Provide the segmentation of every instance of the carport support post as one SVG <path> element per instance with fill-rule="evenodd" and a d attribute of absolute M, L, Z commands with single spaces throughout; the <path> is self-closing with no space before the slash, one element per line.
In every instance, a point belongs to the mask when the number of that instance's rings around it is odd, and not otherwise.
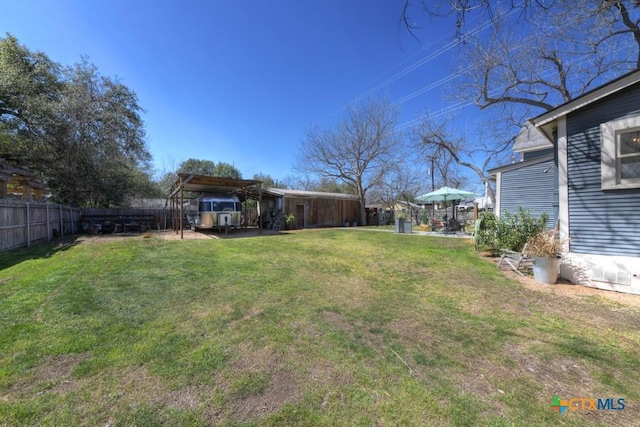
<path fill-rule="evenodd" d="M 246 231 L 248 227 L 249 215 L 249 213 L 247 205 L 247 196 L 248 192 L 247 190 L 248 186 L 243 188 L 244 202 L 242 206 L 243 210 L 244 224 L 244 230 Z"/>
<path fill-rule="evenodd" d="M 262 210 L 262 184 L 260 184 L 259 187 L 259 196 L 258 207 L 257 212 L 260 212 L 260 215 L 262 215 L 261 208 Z M 262 219 L 259 215 L 258 220 L 259 230 L 259 234 L 262 234 Z"/>
<path fill-rule="evenodd" d="M 179 231 L 178 230 L 178 217 L 177 194 L 174 194 L 172 198 L 172 226 L 175 233 L 177 235 Z"/>
<path fill-rule="evenodd" d="M 180 217 L 179 222 L 181 239 L 183 239 L 183 212 L 183 208 L 184 204 L 183 203 L 183 180 L 181 176 L 180 179 L 180 209 L 179 207 Z"/>

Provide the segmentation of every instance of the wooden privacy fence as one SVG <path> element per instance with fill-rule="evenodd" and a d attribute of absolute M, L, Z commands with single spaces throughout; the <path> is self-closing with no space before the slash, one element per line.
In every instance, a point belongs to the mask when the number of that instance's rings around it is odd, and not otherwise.
<path fill-rule="evenodd" d="M 79 220 L 81 214 L 80 210 L 60 205 L 45 203 L 23 202 L 0 201 L 0 251 L 7 250 L 30 245 L 35 242 L 48 241 L 57 236 L 77 233 Z"/>

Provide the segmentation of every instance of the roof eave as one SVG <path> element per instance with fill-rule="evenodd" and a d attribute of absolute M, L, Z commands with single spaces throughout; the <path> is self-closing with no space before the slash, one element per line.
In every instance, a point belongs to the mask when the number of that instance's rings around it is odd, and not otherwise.
<path fill-rule="evenodd" d="M 494 168 L 487 171 L 490 176 L 495 176 L 499 172 L 503 172 L 511 170 L 544 162 L 555 159 L 553 154 L 548 154 L 528 160 L 510 164 Z"/>
<path fill-rule="evenodd" d="M 554 139 L 553 132 L 555 127 L 554 124 L 558 119 L 597 101 L 625 89 L 634 84 L 640 82 L 640 70 L 636 70 L 620 77 L 606 84 L 584 94 L 553 109 L 530 120 L 535 127 L 541 130 L 546 137 L 554 144 Z"/>

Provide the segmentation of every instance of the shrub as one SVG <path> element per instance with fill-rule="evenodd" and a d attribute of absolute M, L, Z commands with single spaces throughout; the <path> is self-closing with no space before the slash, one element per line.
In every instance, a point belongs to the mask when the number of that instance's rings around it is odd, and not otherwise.
<path fill-rule="evenodd" d="M 425 209 L 422 214 L 421 223 L 424 224 L 430 224 L 430 218 L 428 213 Z"/>
<path fill-rule="evenodd" d="M 546 227 L 548 220 L 548 216 L 545 212 L 536 218 L 532 217 L 529 211 L 519 207 L 518 212 L 513 214 L 506 211 L 499 219 L 497 223 L 497 239 L 498 247 L 520 252 L 529 238 L 542 232 Z"/>
<path fill-rule="evenodd" d="M 497 248 L 496 237 L 496 233 L 497 227 L 496 223 L 498 219 L 492 212 L 485 211 L 481 213 L 478 219 L 479 222 L 476 228 L 475 238 L 477 249 L 487 249 L 492 250 Z"/>
<path fill-rule="evenodd" d="M 501 217 L 497 217 L 493 213 L 485 212 L 481 215 L 480 219 L 481 223 L 478 231 L 477 242 L 478 246 L 484 249 L 494 250 L 507 249 L 520 252 L 529 238 L 542 232 L 545 228 L 548 221 L 548 215 L 545 213 L 536 218 L 531 216 L 530 211 L 524 210 L 521 206 L 515 214 L 505 211 Z"/>

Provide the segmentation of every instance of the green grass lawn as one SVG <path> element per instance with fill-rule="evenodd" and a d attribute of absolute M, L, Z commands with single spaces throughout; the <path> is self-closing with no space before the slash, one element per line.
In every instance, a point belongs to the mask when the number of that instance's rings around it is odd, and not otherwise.
<path fill-rule="evenodd" d="M 0 254 L 0 426 L 27 425 L 147 426 L 160 425 L 490 425 L 494 426 L 571 425 L 636 425 L 640 415 L 640 310 L 593 297 L 570 298 L 526 288 L 506 277 L 474 252 L 470 242 L 464 240 L 351 230 L 322 230 L 242 239 L 175 241 L 136 238 L 102 242 L 98 239 L 67 246 L 44 245 Z M 625 410 L 568 411 L 561 415 L 550 408 L 554 398 L 625 398 Z"/>

